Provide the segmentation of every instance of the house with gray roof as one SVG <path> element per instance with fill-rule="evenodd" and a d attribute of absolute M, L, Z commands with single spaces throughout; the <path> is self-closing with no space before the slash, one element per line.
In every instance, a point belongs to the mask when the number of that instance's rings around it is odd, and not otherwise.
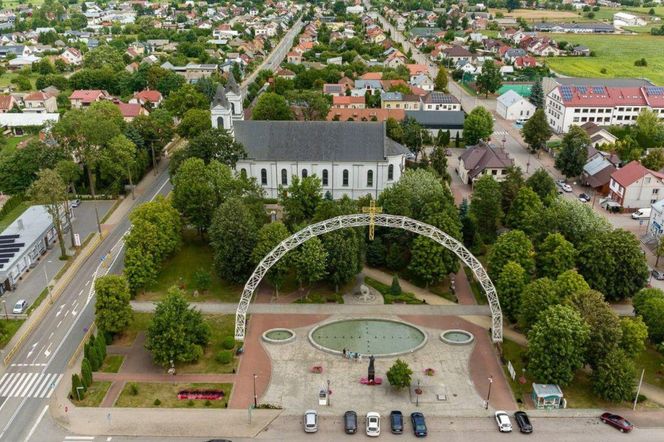
<path fill-rule="evenodd" d="M 462 137 L 465 118 L 465 113 L 460 110 L 453 111 L 447 110 L 406 110 L 406 117 L 414 119 L 433 136 L 437 136 L 440 131 L 449 131 L 452 138 L 457 136 Z"/>
<path fill-rule="evenodd" d="M 456 171 L 463 182 L 471 185 L 483 175 L 491 175 L 497 181 L 503 181 L 507 175 L 508 168 L 513 166 L 514 162 L 503 148 L 499 148 L 489 143 L 483 141 L 476 145 L 468 147 L 459 157 L 459 165 Z"/>

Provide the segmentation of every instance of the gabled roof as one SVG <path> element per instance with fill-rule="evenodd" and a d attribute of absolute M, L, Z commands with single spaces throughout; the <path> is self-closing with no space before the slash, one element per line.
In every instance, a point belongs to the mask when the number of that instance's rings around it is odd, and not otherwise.
<path fill-rule="evenodd" d="M 483 142 L 479 144 L 468 148 L 459 156 L 460 160 L 463 160 L 464 166 L 468 171 L 469 177 L 474 178 L 487 168 L 498 169 L 512 167 L 513 161 L 504 149 L 496 147 Z"/>
<path fill-rule="evenodd" d="M 383 161 L 388 156 L 402 155 L 409 153 L 407 149 L 386 136 L 384 123 L 375 122 L 321 121 L 249 121 L 234 121 L 235 139 L 244 146 L 249 160 L 278 161 L 342 161 L 346 162 L 359 161 Z"/>
<path fill-rule="evenodd" d="M 645 175 L 650 174 L 659 179 L 664 179 L 664 175 L 648 169 L 642 165 L 639 161 L 634 160 L 620 169 L 616 170 L 611 176 L 611 178 L 623 187 L 627 188 L 636 181 L 644 177 Z"/>
<path fill-rule="evenodd" d="M 347 96 L 343 95 L 341 96 L 333 96 L 332 105 L 340 105 L 361 104 L 365 104 L 365 95 L 359 96 Z"/>
<path fill-rule="evenodd" d="M 0 109 L 5 109 L 9 110 L 13 106 L 14 102 L 13 96 L 9 95 L 0 95 Z"/>
<path fill-rule="evenodd" d="M 80 100 L 84 102 L 92 102 L 98 100 L 99 98 L 108 96 L 107 92 L 103 90 L 74 90 L 68 99 L 73 100 Z"/>
<path fill-rule="evenodd" d="M 44 101 L 51 97 L 51 95 L 40 91 L 38 91 L 29 94 L 23 98 L 23 101 Z"/>
<path fill-rule="evenodd" d="M 509 107 L 516 103 L 526 99 L 513 90 L 510 89 L 506 92 L 497 98 L 497 101 L 506 107 Z"/>
<path fill-rule="evenodd" d="M 144 110 L 142 106 L 138 103 L 129 103 L 119 102 L 115 104 L 117 105 L 121 113 L 124 118 L 131 118 L 139 116 Z"/>
<path fill-rule="evenodd" d="M 145 101 L 148 101 L 153 103 L 157 103 L 161 101 L 162 97 L 161 93 L 156 90 L 151 90 L 147 89 L 136 93 L 134 95 L 135 98 Z"/>

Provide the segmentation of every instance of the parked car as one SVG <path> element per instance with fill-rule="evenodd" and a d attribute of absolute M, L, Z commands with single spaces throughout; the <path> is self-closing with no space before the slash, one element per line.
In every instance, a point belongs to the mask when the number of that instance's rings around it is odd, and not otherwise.
<path fill-rule="evenodd" d="M 633 424 L 621 416 L 606 412 L 601 415 L 600 418 L 601 421 L 616 428 L 622 432 L 630 432 L 634 428 Z"/>
<path fill-rule="evenodd" d="M 76 199 L 72 201 L 70 205 L 72 208 L 76 208 L 76 207 L 80 206 L 81 202 L 81 200 L 80 199 Z"/>
<path fill-rule="evenodd" d="M 584 193 L 581 193 L 579 196 L 579 200 L 582 202 L 586 203 L 591 201 L 591 200 L 590 196 Z"/>
<path fill-rule="evenodd" d="M 651 212 L 651 208 L 644 208 L 636 211 L 631 215 L 632 219 L 638 220 L 643 219 L 649 219 L 650 217 Z"/>
<path fill-rule="evenodd" d="M 394 434 L 401 434 L 403 431 L 403 416 L 401 411 L 395 410 L 390 412 L 390 422 L 391 432 Z"/>
<path fill-rule="evenodd" d="M 562 183 L 560 186 L 562 190 L 569 193 L 570 192 L 572 192 L 572 188 L 569 184 L 565 183 Z"/>
<path fill-rule="evenodd" d="M 27 308 L 28 304 L 26 300 L 22 299 L 19 299 L 13 308 L 12 313 L 15 314 L 21 314 L 25 312 Z"/>
<path fill-rule="evenodd" d="M 656 279 L 657 280 L 664 280 L 664 271 L 653 269 L 651 272 L 652 277 Z"/>
<path fill-rule="evenodd" d="M 313 433 L 318 431 L 318 416 L 316 410 L 307 410 L 304 414 L 304 431 L 307 433 Z"/>
<path fill-rule="evenodd" d="M 495 412 L 495 419 L 497 423 L 500 432 L 512 432 L 512 426 L 508 414 L 504 411 L 500 410 Z"/>
<path fill-rule="evenodd" d="M 428 433 L 427 429 L 424 415 L 420 412 L 412 412 L 411 415 L 411 422 L 413 427 L 414 435 L 417 437 L 426 437 Z"/>
<path fill-rule="evenodd" d="M 366 416 L 366 432 L 367 436 L 374 437 L 378 437 L 380 434 L 380 414 L 376 412 L 368 412 Z"/>
<path fill-rule="evenodd" d="M 356 433 L 357 429 L 357 416 L 356 412 L 352 411 L 347 411 L 344 415 L 344 429 L 347 434 L 352 434 Z"/>
<path fill-rule="evenodd" d="M 519 428 L 521 433 L 526 433 L 528 434 L 533 432 L 533 428 L 528 416 L 525 412 L 521 411 L 517 411 L 514 415 L 515 420 Z"/>

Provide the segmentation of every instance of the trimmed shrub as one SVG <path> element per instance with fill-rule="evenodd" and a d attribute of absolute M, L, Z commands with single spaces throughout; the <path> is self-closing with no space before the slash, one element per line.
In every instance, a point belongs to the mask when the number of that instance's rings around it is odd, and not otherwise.
<path fill-rule="evenodd" d="M 85 389 L 78 374 L 73 374 L 72 377 L 72 385 L 71 394 L 73 399 L 76 400 L 83 399 L 84 397 Z M 79 387 L 83 387 L 83 390 L 79 389 Z"/>
<path fill-rule="evenodd" d="M 215 359 L 218 363 L 223 364 L 229 364 L 233 359 L 233 355 L 231 351 L 222 350 L 224 351 L 219 351 L 215 357 Z"/>
<path fill-rule="evenodd" d="M 154 400 L 153 404 L 156 406 L 160 406 L 161 404 L 160 398 L 159 400 L 158 398 Z"/>
<path fill-rule="evenodd" d="M 227 350 L 229 350 L 234 349 L 235 345 L 235 340 L 233 336 L 227 336 L 223 338 L 222 343 L 222 347 Z"/>
<path fill-rule="evenodd" d="M 90 364 L 88 360 L 89 359 L 84 358 L 82 362 L 81 371 L 81 379 L 83 386 L 87 388 L 88 387 L 92 384 L 92 372 Z"/>
<path fill-rule="evenodd" d="M 138 386 L 134 383 L 130 383 L 129 386 L 129 391 L 131 395 L 136 396 L 138 395 L 139 391 Z"/>

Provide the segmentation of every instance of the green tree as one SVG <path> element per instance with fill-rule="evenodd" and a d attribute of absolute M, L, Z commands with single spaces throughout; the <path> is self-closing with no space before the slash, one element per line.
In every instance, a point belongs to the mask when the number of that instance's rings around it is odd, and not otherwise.
<path fill-rule="evenodd" d="M 204 349 L 210 340 L 211 332 L 210 327 L 204 320 L 200 311 L 190 308 L 184 296 L 180 290 L 174 287 L 167 292 L 166 298 L 156 304 L 154 315 L 147 331 L 146 348 L 150 351 L 155 362 L 164 367 L 170 366 L 171 362 L 195 362 L 203 355 Z"/>
<path fill-rule="evenodd" d="M 503 268 L 509 261 L 513 261 L 519 264 L 526 271 L 528 275 L 533 274 L 535 267 L 534 252 L 532 243 L 525 233 L 519 230 L 513 230 L 499 236 L 496 242 L 489 252 L 487 259 L 489 275 L 493 278 L 497 278 L 501 273 Z"/>
<path fill-rule="evenodd" d="M 394 274 L 396 275 L 393 275 L 392 281 L 389 292 L 391 296 L 397 297 L 401 295 L 402 291 L 399 280 L 398 275 Z"/>
<path fill-rule="evenodd" d="M 499 183 L 490 175 L 484 175 L 474 183 L 474 189 L 470 205 L 470 214 L 474 217 L 477 222 L 478 232 L 484 242 L 490 243 L 495 240 L 498 227 L 503 215 L 500 188 Z"/>
<path fill-rule="evenodd" d="M 664 148 L 651 148 L 648 153 L 642 160 L 642 165 L 647 168 L 654 171 L 658 171 L 664 167 Z"/>
<path fill-rule="evenodd" d="M 576 260 L 577 253 L 573 245 L 569 242 L 559 233 L 550 233 L 538 247 L 536 258 L 537 272 L 539 276 L 556 277 L 566 271 L 574 268 Z"/>
<path fill-rule="evenodd" d="M 538 78 L 533 85 L 531 89 L 531 94 L 529 100 L 538 110 L 543 109 L 545 104 L 544 95 L 542 84 L 542 79 Z"/>
<path fill-rule="evenodd" d="M 246 153 L 243 146 L 234 140 L 234 138 L 223 129 L 210 129 L 203 132 L 191 139 L 182 156 L 178 158 L 177 164 L 171 166 L 171 172 L 174 173 L 179 165 L 184 159 L 192 157 L 200 158 L 207 164 L 214 160 L 234 168 L 238 160 L 246 157 Z"/>
<path fill-rule="evenodd" d="M 293 118 L 292 112 L 285 98 L 284 97 L 271 92 L 266 92 L 260 95 L 252 111 L 252 118 L 255 120 L 292 120 Z"/>
<path fill-rule="evenodd" d="M 597 368 L 593 370 L 592 379 L 592 386 L 593 392 L 601 398 L 608 401 L 616 403 L 633 399 L 635 391 L 635 382 L 636 370 L 633 362 L 620 348 L 614 348 L 598 363 Z"/>
<path fill-rule="evenodd" d="M 258 231 L 256 244 L 252 252 L 252 261 L 256 265 L 266 256 L 282 241 L 291 235 L 284 224 L 280 222 L 274 222 L 263 225 Z M 289 268 L 289 261 L 288 257 L 282 257 L 280 260 L 274 263 L 266 275 L 266 279 L 274 286 L 276 295 L 279 296 L 279 289 L 283 283 L 287 275 Z"/>
<path fill-rule="evenodd" d="M 292 103 L 298 105 L 303 117 L 305 121 L 309 121 L 326 120 L 328 114 L 330 109 L 331 105 L 327 98 L 321 92 L 317 91 L 300 90 L 298 91 L 286 91 L 286 98 Z M 378 98 L 378 107 L 380 107 L 380 97 L 373 94 L 372 99 Z"/>
<path fill-rule="evenodd" d="M 60 247 L 61 258 L 67 258 L 67 253 L 66 246 L 64 240 L 64 230 L 63 221 L 65 220 L 64 205 L 67 195 L 67 186 L 58 173 L 52 169 L 44 169 L 37 173 L 37 180 L 32 183 L 28 193 L 31 200 L 38 204 L 43 204 L 51 218 L 55 229 Z"/>
<path fill-rule="evenodd" d="M 513 203 L 522 187 L 525 185 L 525 180 L 521 168 L 517 166 L 510 166 L 507 170 L 504 180 L 500 182 L 500 186 L 502 199 L 502 209 L 504 214 L 508 214 Z"/>
<path fill-rule="evenodd" d="M 448 183 L 452 182 L 451 181 L 451 177 L 447 169 L 448 165 L 446 152 L 446 149 L 439 145 L 434 148 L 430 158 L 431 163 L 431 167 L 438 175 L 442 180 Z"/>
<path fill-rule="evenodd" d="M 206 96 L 201 93 L 192 85 L 188 84 L 184 84 L 184 85 L 170 93 L 163 103 L 162 107 L 176 117 L 183 118 L 187 111 L 191 109 L 197 109 L 208 110 L 209 106 L 209 102 Z"/>
<path fill-rule="evenodd" d="M 133 311 L 130 305 L 130 289 L 126 277 L 121 275 L 114 275 L 110 274 L 95 279 L 95 286 L 96 299 L 95 308 L 95 321 L 99 329 L 105 332 L 116 334 L 121 332 L 132 322 Z"/>
<path fill-rule="evenodd" d="M 398 390 L 409 387 L 411 383 L 413 373 L 408 364 L 404 361 L 398 358 L 394 363 L 388 370 L 386 373 L 387 378 L 391 386 L 392 386 Z"/>
<path fill-rule="evenodd" d="M 588 146 L 590 146 L 591 142 L 585 130 L 578 126 L 572 125 L 569 129 L 568 133 L 563 137 L 561 149 L 555 160 L 555 167 L 564 175 L 568 178 L 580 176 L 583 170 L 583 167 L 587 161 L 588 157 Z"/>
<path fill-rule="evenodd" d="M 82 384 L 85 388 L 89 388 L 92 383 L 93 378 L 92 377 L 92 370 L 89 361 L 85 358 L 83 358 L 81 366 L 81 380 Z"/>
<path fill-rule="evenodd" d="M 537 153 L 546 147 L 546 143 L 552 137 L 553 133 L 547 121 L 545 112 L 543 108 L 539 108 L 535 112 L 524 125 L 521 131 L 525 142 L 529 145 L 532 152 Z"/>
<path fill-rule="evenodd" d="M 85 388 L 78 374 L 74 373 L 72 376 L 72 382 L 71 395 L 73 399 L 83 400 L 85 392 Z"/>
<path fill-rule="evenodd" d="M 521 230 L 530 236 L 538 232 L 544 207 L 543 204 L 536 193 L 528 187 L 522 187 L 514 200 L 506 217 L 506 225 L 512 228 Z"/>
<path fill-rule="evenodd" d="M 31 141 L 26 146 L 11 153 L 7 153 L 0 156 L 0 191 L 9 194 L 21 193 L 27 190 L 37 177 L 37 173 L 42 169 L 53 168 L 60 160 L 67 159 L 67 155 L 63 149 L 58 147 L 49 147 L 39 141 Z"/>
<path fill-rule="evenodd" d="M 362 262 L 361 258 L 362 250 L 360 236 L 354 231 L 345 229 L 331 232 L 322 236 L 322 242 L 328 255 L 326 272 L 328 281 L 335 286 L 335 291 L 338 292 L 340 286 L 348 282 L 361 270 Z"/>
<path fill-rule="evenodd" d="M 589 327 L 576 310 L 568 306 L 554 305 L 542 312 L 539 320 L 534 325 L 528 334 L 528 371 L 536 382 L 558 384 L 565 387 L 573 380 L 575 372 L 583 365 L 584 357 L 590 334 Z"/>
<path fill-rule="evenodd" d="M 123 69 L 125 65 L 121 52 L 109 45 L 101 45 L 89 51 L 84 55 L 83 64 L 84 67 L 90 69 L 101 69 L 109 66 L 115 73 Z"/>
<path fill-rule="evenodd" d="M 622 331 L 622 338 L 620 342 L 620 347 L 630 358 L 636 358 L 646 347 L 646 340 L 648 337 L 648 329 L 641 316 L 637 316 L 633 318 L 625 317 L 620 319 L 620 323 Z"/>
<path fill-rule="evenodd" d="M 617 229 L 606 233 L 598 233 L 588 238 L 586 242 L 579 247 L 579 256 L 577 260 L 579 271 L 592 288 L 604 293 L 609 300 L 618 301 L 632 296 L 647 284 L 648 276 L 648 268 L 638 240 L 632 233 L 621 229 Z"/>
<path fill-rule="evenodd" d="M 294 226 L 311 219 L 316 211 L 316 208 L 322 199 L 322 192 L 321 181 L 316 175 L 308 176 L 301 179 L 296 175 L 292 175 L 291 182 L 288 187 L 280 186 L 279 191 L 279 202 L 283 208 L 285 213 L 285 223 L 289 226 Z"/>
<path fill-rule="evenodd" d="M 321 280 L 325 277 L 327 265 L 327 251 L 319 238 L 315 237 L 302 244 L 294 253 L 292 257 L 292 263 L 295 269 L 296 277 L 300 285 L 300 289 L 305 284 L 309 286 L 312 284 Z"/>
<path fill-rule="evenodd" d="M 634 304 L 636 312 L 642 316 L 643 320 L 647 327 L 650 341 L 657 344 L 664 342 L 664 294 L 661 290 L 655 289 L 643 289 L 634 297 Z"/>
<path fill-rule="evenodd" d="M 584 279 L 576 270 L 572 269 L 559 274 L 556 280 L 556 290 L 558 295 L 561 300 L 576 293 L 583 292 L 590 290 L 590 287 Z"/>
<path fill-rule="evenodd" d="M 582 317 L 590 327 L 590 340 L 593 344 L 587 348 L 586 361 L 594 368 L 598 368 L 600 361 L 604 359 L 609 352 L 618 348 L 622 338 L 622 330 L 619 318 L 610 305 L 604 301 L 604 297 L 602 293 L 590 289 L 589 291 L 576 293 L 566 298 L 565 303 L 572 306 L 577 309 Z"/>
<path fill-rule="evenodd" d="M 482 106 L 477 106 L 467 116 L 464 122 L 463 136 L 466 146 L 475 145 L 481 140 L 487 141 L 491 136 L 493 132 L 493 118 L 490 112 Z"/>
<path fill-rule="evenodd" d="M 125 265 L 124 274 L 128 281 L 132 293 L 136 293 L 141 289 L 155 282 L 159 271 L 159 265 L 155 260 L 151 252 L 138 248 L 127 248 L 125 254 Z"/>
<path fill-rule="evenodd" d="M 556 197 L 556 185 L 553 179 L 544 169 L 540 168 L 532 174 L 526 181 L 526 185 L 539 195 L 541 201 L 546 205 Z"/>
<path fill-rule="evenodd" d="M 100 158 L 100 170 L 103 177 L 116 182 L 118 187 L 122 181 L 122 177 L 126 177 L 131 189 L 132 199 L 134 196 L 133 176 L 135 172 L 137 161 L 137 149 L 135 144 L 122 133 L 110 139 Z"/>
<path fill-rule="evenodd" d="M 211 125 L 210 111 L 205 109 L 192 108 L 187 110 L 184 114 L 182 120 L 177 128 L 177 134 L 184 138 L 191 139 L 203 132 L 212 128 Z"/>
<path fill-rule="evenodd" d="M 172 178 L 173 186 L 173 205 L 184 217 L 187 222 L 196 227 L 201 235 L 210 225 L 214 210 L 219 204 L 215 197 L 215 189 L 211 174 L 211 170 L 202 159 L 192 157 L 182 162 L 176 173 Z M 229 172 L 228 180 L 232 179 Z"/>
<path fill-rule="evenodd" d="M 499 298 L 502 310 L 505 314 L 508 320 L 513 323 L 518 319 L 521 302 L 521 295 L 525 288 L 529 278 L 524 269 L 517 263 L 513 261 L 509 261 L 503 268 L 496 282 L 496 288 Z"/>
<path fill-rule="evenodd" d="M 519 327 L 527 331 L 539 320 L 540 315 L 550 306 L 561 303 L 557 293 L 554 281 L 548 278 L 540 278 L 526 285 L 522 293 L 519 309 L 518 319 Z"/>
<path fill-rule="evenodd" d="M 664 143 L 664 126 L 660 120 L 659 115 L 651 110 L 645 109 L 642 110 L 637 118 L 635 127 L 635 140 L 642 149 L 649 149 L 655 147 L 661 147 Z"/>
<path fill-rule="evenodd" d="M 438 72 L 435 79 L 434 84 L 434 88 L 436 91 L 447 92 L 448 82 L 448 74 L 447 69 L 442 65 L 438 65 Z"/>
<path fill-rule="evenodd" d="M 542 230 L 541 234 L 545 235 L 552 232 L 559 232 L 579 250 L 583 244 L 587 243 L 591 237 L 598 233 L 608 232 L 611 228 L 609 222 L 602 216 L 593 211 L 591 207 L 577 201 L 564 198 L 556 198 L 551 201 L 544 214 L 543 218 L 547 222 L 542 224 Z"/>
<path fill-rule="evenodd" d="M 492 60 L 487 60 L 482 66 L 482 72 L 476 77 L 476 86 L 479 93 L 484 93 L 486 98 L 488 98 L 488 94 L 496 92 L 502 84 L 502 78 L 498 68 Z"/>

